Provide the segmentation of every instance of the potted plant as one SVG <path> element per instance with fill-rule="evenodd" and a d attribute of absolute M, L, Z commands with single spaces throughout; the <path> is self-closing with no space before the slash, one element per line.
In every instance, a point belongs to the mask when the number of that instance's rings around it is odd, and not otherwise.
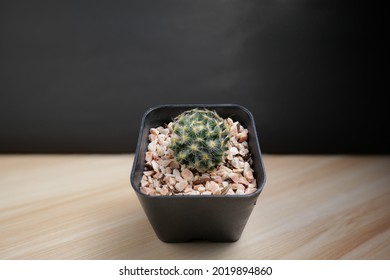
<path fill-rule="evenodd" d="M 143 116 L 130 179 L 132 186 L 158 238 L 165 242 L 185 242 L 193 240 L 205 240 L 223 242 L 232 242 L 239 239 L 265 183 L 265 174 L 253 116 L 249 111 L 240 105 L 228 104 L 187 104 L 183 105 L 164 105 L 149 109 Z"/>

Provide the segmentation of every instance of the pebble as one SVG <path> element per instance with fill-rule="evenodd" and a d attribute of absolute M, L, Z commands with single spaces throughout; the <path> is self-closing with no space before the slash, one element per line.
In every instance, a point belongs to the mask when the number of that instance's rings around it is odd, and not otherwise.
<path fill-rule="evenodd" d="M 158 129 L 152 128 L 150 130 L 151 135 L 152 134 L 158 136 L 159 134 L 159 133 Z"/>
<path fill-rule="evenodd" d="M 160 191 L 161 195 L 169 195 L 170 193 L 169 188 L 167 186 L 163 186 Z"/>
<path fill-rule="evenodd" d="M 154 161 L 153 159 L 151 163 L 154 171 L 159 172 L 159 166 L 155 160 Z"/>
<path fill-rule="evenodd" d="M 174 169 L 173 171 L 173 175 L 175 176 L 176 181 L 180 182 L 185 180 L 181 177 L 181 174 L 179 170 L 178 169 Z"/>
<path fill-rule="evenodd" d="M 148 151 L 147 153 L 146 151 L 145 161 L 149 163 L 151 163 L 151 162 L 153 158 L 153 152 Z"/>
<path fill-rule="evenodd" d="M 181 173 L 181 175 L 185 180 L 190 181 L 194 178 L 192 177 L 194 177 L 192 172 L 188 169 L 184 169 Z"/>
<path fill-rule="evenodd" d="M 188 185 L 186 181 L 182 181 L 175 184 L 175 189 L 180 192 L 184 190 L 187 186 Z"/>
<path fill-rule="evenodd" d="M 157 140 L 158 139 L 154 140 L 148 144 L 148 150 L 152 152 L 155 152 L 157 148 Z"/>

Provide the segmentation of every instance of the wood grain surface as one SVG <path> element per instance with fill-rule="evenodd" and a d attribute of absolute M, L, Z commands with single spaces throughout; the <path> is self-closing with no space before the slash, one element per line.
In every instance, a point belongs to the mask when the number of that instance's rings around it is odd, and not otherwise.
<path fill-rule="evenodd" d="M 194 242 L 173 244 L 161 242 L 155 235 L 129 182 L 129 175 L 133 159 L 131 154 L 117 155 L 0 155 L 0 259 L 390 259 L 390 156 L 356 156 L 330 155 L 326 156 L 264 155 L 267 182 L 239 241 L 232 243 Z"/>

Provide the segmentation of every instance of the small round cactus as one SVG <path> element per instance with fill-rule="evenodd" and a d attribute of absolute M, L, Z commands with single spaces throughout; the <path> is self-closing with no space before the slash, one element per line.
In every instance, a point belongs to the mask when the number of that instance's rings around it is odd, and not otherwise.
<path fill-rule="evenodd" d="M 172 141 L 170 147 L 176 159 L 179 163 L 202 172 L 212 170 L 225 159 L 226 153 L 228 149 L 227 144 L 229 140 L 229 136 L 228 131 L 223 119 L 215 112 L 207 109 L 201 109 L 198 108 L 186 111 L 178 116 L 174 120 Z"/>

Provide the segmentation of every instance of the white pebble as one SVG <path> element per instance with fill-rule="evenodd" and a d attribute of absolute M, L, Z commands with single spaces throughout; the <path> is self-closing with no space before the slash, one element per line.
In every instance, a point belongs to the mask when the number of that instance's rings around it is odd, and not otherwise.
<path fill-rule="evenodd" d="M 154 180 L 153 183 L 154 188 L 156 188 L 160 187 L 160 182 L 158 180 Z"/>
<path fill-rule="evenodd" d="M 200 195 L 200 192 L 195 190 L 194 190 L 189 194 L 192 195 Z"/>
<path fill-rule="evenodd" d="M 181 172 L 177 169 L 175 169 L 173 170 L 173 174 L 175 177 L 176 181 L 180 182 L 184 180 L 181 176 L 180 173 Z"/>
<path fill-rule="evenodd" d="M 252 171 L 248 171 L 244 173 L 245 178 L 250 181 L 251 180 L 255 179 L 254 178 Z"/>
<path fill-rule="evenodd" d="M 162 156 L 164 155 L 166 151 L 163 146 L 159 145 L 158 145 L 156 149 L 157 155 L 161 157 Z"/>
<path fill-rule="evenodd" d="M 245 193 L 246 194 L 254 193 L 257 189 L 253 188 L 248 188 L 244 191 Z"/>
<path fill-rule="evenodd" d="M 156 140 L 157 140 L 157 136 L 154 134 L 150 134 L 149 137 L 149 141 L 152 142 Z"/>
<path fill-rule="evenodd" d="M 177 183 L 176 182 L 175 178 L 171 177 L 169 179 L 169 185 L 173 186 Z"/>
<path fill-rule="evenodd" d="M 192 177 L 194 177 L 192 172 L 188 169 L 184 169 L 181 173 L 181 175 L 185 180 L 190 181 L 194 178 Z"/>
<path fill-rule="evenodd" d="M 236 157 L 235 156 L 231 162 L 232 166 L 238 169 L 240 168 L 240 162 L 238 158 Z"/>
<path fill-rule="evenodd" d="M 236 194 L 242 195 L 240 194 L 245 194 L 244 190 L 239 189 L 239 190 L 236 191 Z"/>
<path fill-rule="evenodd" d="M 149 171 L 144 171 L 143 174 L 147 176 L 151 176 L 156 173 L 154 172 L 156 171 L 151 170 Z"/>
<path fill-rule="evenodd" d="M 169 133 L 169 129 L 167 128 L 165 129 L 161 127 L 159 127 L 158 130 L 161 134 L 168 135 Z"/>
<path fill-rule="evenodd" d="M 141 186 L 144 187 L 148 187 L 149 185 L 149 183 L 146 178 L 145 181 L 143 178 L 141 181 Z"/>
<path fill-rule="evenodd" d="M 149 163 L 152 161 L 153 157 L 153 152 L 149 151 L 147 153 L 146 151 L 145 161 Z"/>
<path fill-rule="evenodd" d="M 161 189 L 160 193 L 163 195 L 168 195 L 170 193 L 168 187 L 167 186 L 163 186 Z"/>
<path fill-rule="evenodd" d="M 158 163 L 154 160 L 153 159 L 151 163 L 154 171 L 159 172 L 159 167 Z"/>
<path fill-rule="evenodd" d="M 210 181 L 210 186 L 209 190 L 214 194 L 216 194 L 218 191 L 218 189 L 220 193 L 219 187 L 220 188 L 218 184 L 216 182 L 212 181 Z"/>
<path fill-rule="evenodd" d="M 148 144 L 148 150 L 152 152 L 156 152 L 157 144 L 157 139 L 153 141 Z"/>
<path fill-rule="evenodd" d="M 180 182 L 175 184 L 175 189 L 180 192 L 181 192 L 187 187 L 187 183 L 186 181 L 182 181 Z"/>
<path fill-rule="evenodd" d="M 150 133 L 157 136 L 158 134 L 159 136 L 159 132 L 158 129 L 152 128 L 150 129 Z"/>
<path fill-rule="evenodd" d="M 237 148 L 235 147 L 233 147 L 229 149 L 229 153 L 234 156 L 235 154 L 236 156 L 239 152 Z"/>

